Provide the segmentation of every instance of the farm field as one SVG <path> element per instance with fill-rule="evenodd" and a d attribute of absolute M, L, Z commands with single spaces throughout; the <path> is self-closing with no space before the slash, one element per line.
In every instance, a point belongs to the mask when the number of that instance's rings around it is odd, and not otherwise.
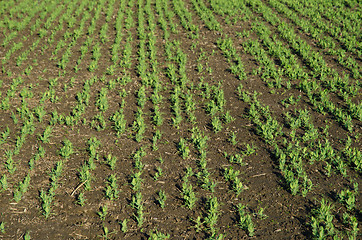
<path fill-rule="evenodd" d="M 358 0 L 301 0 L 108 0 L 18 1 L 0 1 L 0 239 L 276 239 L 361 239 L 362 137 L 362 2 Z"/>

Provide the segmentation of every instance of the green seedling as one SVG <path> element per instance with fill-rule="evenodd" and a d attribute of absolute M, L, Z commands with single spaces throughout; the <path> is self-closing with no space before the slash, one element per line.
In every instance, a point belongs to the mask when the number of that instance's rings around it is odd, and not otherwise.
<path fill-rule="evenodd" d="M 105 129 L 107 124 L 106 121 L 106 120 L 103 114 L 102 113 L 98 113 L 98 114 L 94 116 L 94 117 L 90 123 L 91 127 L 96 129 L 98 131 L 104 130 Z"/>
<path fill-rule="evenodd" d="M 148 240 L 166 240 L 170 238 L 170 236 L 168 233 L 167 235 L 157 231 L 158 230 L 153 230 L 155 231 L 151 231 L 149 234 L 149 236 Z"/>
<path fill-rule="evenodd" d="M 37 106 L 34 111 L 35 111 L 35 114 L 38 118 L 39 122 L 42 122 L 43 118 L 46 114 L 46 111 L 45 111 L 43 106 Z"/>
<path fill-rule="evenodd" d="M 90 170 L 91 170 L 89 166 L 87 164 L 83 164 L 78 170 L 80 180 L 83 185 L 85 190 L 87 191 L 91 189 L 91 185 L 90 185 L 92 178 L 92 176 Z"/>
<path fill-rule="evenodd" d="M 232 132 L 230 135 L 229 142 L 234 146 L 238 143 L 236 134 L 234 133 L 236 132 Z"/>
<path fill-rule="evenodd" d="M 159 167 L 157 167 L 156 170 L 156 172 L 154 176 L 154 180 L 157 181 L 159 177 L 161 177 L 163 174 L 162 169 Z"/>
<path fill-rule="evenodd" d="M 84 193 L 85 192 L 80 192 L 78 195 L 77 200 L 77 204 L 81 205 L 79 206 L 84 206 L 86 201 L 86 199 Z"/>
<path fill-rule="evenodd" d="M 96 105 L 100 111 L 105 112 L 109 107 L 107 96 L 108 92 L 108 89 L 106 88 L 102 88 L 100 92 L 99 93 L 98 99 L 97 100 Z"/>
<path fill-rule="evenodd" d="M 326 162 L 324 163 L 326 164 L 324 168 L 325 172 L 325 175 L 328 177 L 332 176 L 331 175 L 332 165 L 330 163 Z"/>
<path fill-rule="evenodd" d="M 157 200 L 161 208 L 164 208 L 165 206 L 165 202 L 167 198 L 167 196 L 165 192 L 166 191 L 161 190 L 158 192 L 158 196 Z"/>
<path fill-rule="evenodd" d="M 247 231 L 249 236 L 251 237 L 254 236 L 255 228 L 254 223 L 253 223 L 250 215 L 245 212 L 245 208 L 247 207 L 239 203 L 237 206 L 239 221 L 239 225 L 243 230 Z"/>
<path fill-rule="evenodd" d="M 357 239 L 358 233 L 359 233 L 358 222 L 357 218 L 355 216 L 351 215 L 348 213 L 344 213 L 343 216 L 343 220 L 344 224 L 345 224 L 350 227 L 348 228 L 350 229 L 347 233 L 349 239 Z"/>
<path fill-rule="evenodd" d="M 142 171 L 144 166 L 145 165 L 141 162 L 141 158 L 145 156 L 146 154 L 146 153 L 143 147 L 141 147 L 141 148 L 137 150 L 135 154 L 134 154 L 132 158 L 133 158 L 134 162 L 134 167 L 140 171 Z"/>
<path fill-rule="evenodd" d="M 143 109 L 147 100 L 145 89 L 146 88 L 142 85 L 138 91 L 137 96 L 137 103 L 139 107 Z"/>
<path fill-rule="evenodd" d="M 152 142 L 152 150 L 154 151 L 158 150 L 157 142 L 160 138 L 161 139 L 162 134 L 160 134 L 162 133 L 158 130 L 157 129 L 153 137 Z"/>
<path fill-rule="evenodd" d="M 0 225 L 0 231 L 1 233 L 5 233 L 5 222 L 1 222 Z"/>
<path fill-rule="evenodd" d="M 40 198 L 42 202 L 42 206 L 43 214 L 47 219 L 50 215 L 51 209 L 51 204 L 53 200 L 53 195 L 51 194 L 47 194 L 45 191 L 41 190 L 40 194 Z"/>
<path fill-rule="evenodd" d="M 219 206 L 220 208 L 218 201 L 216 197 L 210 197 L 210 199 L 208 199 L 207 206 L 207 216 L 206 216 L 204 221 L 208 227 L 211 236 L 215 236 L 216 232 L 216 230 L 215 226 L 217 223 L 218 217 L 220 213 L 219 212 Z"/>
<path fill-rule="evenodd" d="M 265 214 L 264 215 L 264 211 L 265 209 L 261 207 L 260 207 L 256 215 L 261 219 L 265 219 L 269 217 Z"/>
<path fill-rule="evenodd" d="M 30 232 L 28 231 L 27 231 L 24 236 L 24 240 L 31 240 Z"/>
<path fill-rule="evenodd" d="M 10 130 L 8 126 L 7 126 L 4 132 L 1 133 L 0 145 L 6 142 L 8 137 L 9 137 L 10 133 Z"/>
<path fill-rule="evenodd" d="M 215 116 L 212 118 L 212 122 L 211 124 L 215 133 L 216 133 L 222 130 L 223 126 L 222 127 L 222 123 L 219 117 Z"/>
<path fill-rule="evenodd" d="M 11 117 L 13 120 L 14 124 L 17 124 L 18 123 L 18 119 L 16 115 L 15 115 L 13 111 L 11 113 Z"/>
<path fill-rule="evenodd" d="M 135 173 L 132 176 L 131 184 L 132 188 L 132 190 L 137 191 L 139 191 L 141 187 L 143 180 L 141 176 L 142 175 L 142 171 L 139 171 Z"/>
<path fill-rule="evenodd" d="M 125 132 L 126 128 L 127 121 L 126 121 L 123 113 L 123 109 L 122 109 L 118 111 L 112 116 L 111 117 L 111 121 L 115 122 L 114 123 L 114 128 L 117 132 L 117 135 L 123 134 Z"/>
<path fill-rule="evenodd" d="M 67 139 L 66 138 L 63 142 L 63 146 L 60 150 L 59 153 L 63 158 L 68 159 L 69 159 L 70 155 L 74 153 L 73 148 L 73 146 L 71 142 Z"/>
<path fill-rule="evenodd" d="M 103 226 L 103 235 L 99 236 L 100 237 L 101 237 L 106 240 L 108 240 L 111 234 L 114 234 L 118 232 L 114 231 L 110 232 L 108 228 L 109 227 Z"/>
<path fill-rule="evenodd" d="M 189 146 L 187 146 L 187 141 L 183 138 L 181 138 L 179 143 L 178 146 L 179 151 L 181 156 L 182 156 L 183 159 L 187 159 L 189 155 L 190 151 Z"/>
<path fill-rule="evenodd" d="M 138 142 L 140 142 L 144 137 L 143 133 L 144 134 L 146 130 L 146 125 L 144 121 L 143 114 L 143 112 L 141 108 L 139 108 L 136 114 L 136 118 L 133 124 L 133 129 L 136 133 L 135 136 L 135 140 Z"/>
<path fill-rule="evenodd" d="M 247 148 L 245 152 L 243 152 L 244 155 L 249 156 L 253 154 L 254 154 L 257 149 L 257 147 L 252 144 L 251 145 L 247 144 L 246 147 Z"/>
<path fill-rule="evenodd" d="M 118 159 L 117 158 L 116 156 L 112 156 L 112 154 L 108 154 L 105 158 L 106 161 L 108 165 L 111 169 L 112 170 L 114 170 Z"/>
<path fill-rule="evenodd" d="M 348 189 L 344 190 L 342 190 L 338 195 L 339 200 L 340 202 L 345 204 L 348 210 L 352 211 L 355 207 L 356 197 L 357 193 Z"/>
<path fill-rule="evenodd" d="M 99 213 L 98 211 L 97 213 L 100 218 L 100 219 L 104 221 L 106 216 L 107 216 L 108 212 L 108 206 L 106 205 L 102 206 L 101 206 Z"/>
<path fill-rule="evenodd" d="M 20 181 L 18 188 L 15 189 L 13 195 L 14 195 L 14 199 L 17 203 L 18 202 L 20 201 L 22 196 L 27 190 L 29 186 L 30 182 L 30 175 L 28 174 L 24 179 L 21 183 Z"/>
<path fill-rule="evenodd" d="M 224 114 L 223 119 L 223 121 L 227 124 L 231 122 L 235 121 L 235 118 L 231 116 L 230 111 L 228 111 Z"/>
<path fill-rule="evenodd" d="M 107 186 L 105 192 L 107 198 L 111 200 L 117 199 L 119 196 L 119 192 L 118 187 L 119 189 L 117 182 L 117 178 L 115 174 L 111 174 L 107 180 Z"/>
<path fill-rule="evenodd" d="M 184 182 L 182 186 L 182 193 L 184 201 L 185 206 L 189 208 L 189 209 L 193 209 L 193 206 L 194 208 L 196 201 L 197 203 L 197 198 L 195 192 L 194 193 L 192 185 L 186 182 Z"/>
<path fill-rule="evenodd" d="M 88 148 L 87 149 L 89 154 L 91 158 L 98 159 L 97 148 L 99 148 L 101 144 L 99 140 L 95 137 L 90 138 L 87 142 L 88 146 Z"/>
<path fill-rule="evenodd" d="M 120 221 L 121 227 L 121 231 L 124 233 L 126 233 L 128 229 L 127 225 L 128 221 L 128 219 L 124 219 L 121 223 Z"/>
<path fill-rule="evenodd" d="M 202 231 L 202 227 L 204 222 L 202 221 L 200 216 L 197 217 L 197 218 L 193 220 L 193 221 L 195 225 L 192 227 L 194 228 L 196 232 L 200 232 Z"/>
<path fill-rule="evenodd" d="M 13 156 L 13 152 L 11 151 L 5 151 L 6 159 L 5 165 L 9 173 L 12 174 L 16 171 L 16 166 L 14 164 Z"/>
<path fill-rule="evenodd" d="M 163 122 L 163 116 L 162 118 L 163 113 L 161 111 L 159 106 L 157 105 L 155 105 L 154 110 L 154 112 L 153 121 L 156 126 L 161 126 Z"/>
<path fill-rule="evenodd" d="M 50 126 L 45 127 L 47 128 L 45 129 L 43 134 L 39 137 L 42 142 L 44 143 L 48 143 L 51 136 L 51 135 L 53 128 L 53 127 L 49 125 Z"/>
<path fill-rule="evenodd" d="M 236 155 L 231 155 L 229 158 L 229 162 L 232 163 L 236 163 L 240 165 L 240 166 L 244 166 L 246 164 L 243 162 L 243 158 L 242 155 L 238 154 L 234 154 Z"/>
<path fill-rule="evenodd" d="M 131 207 L 135 209 L 136 210 L 136 214 L 134 214 L 135 219 L 137 222 L 139 227 L 141 227 L 143 224 L 144 220 L 143 205 L 142 194 L 141 192 L 137 192 L 136 194 L 132 196 Z"/>
<path fill-rule="evenodd" d="M 164 159 L 161 157 L 160 157 L 156 160 L 159 161 L 162 165 L 164 163 Z"/>
<path fill-rule="evenodd" d="M 0 192 L 4 191 L 2 190 L 7 190 L 8 188 L 7 176 L 5 174 L 1 177 L 0 182 Z"/>

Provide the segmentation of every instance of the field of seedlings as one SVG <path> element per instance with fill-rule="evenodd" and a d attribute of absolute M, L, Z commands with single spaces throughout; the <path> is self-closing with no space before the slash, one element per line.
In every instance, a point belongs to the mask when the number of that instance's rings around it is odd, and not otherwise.
<path fill-rule="evenodd" d="M 362 0 L 100 0 L 96 1 L 84 0 L 7 0 L 0 3 L 0 239 L 216 239 L 334 239 L 362 239 L 362 146 Z"/>

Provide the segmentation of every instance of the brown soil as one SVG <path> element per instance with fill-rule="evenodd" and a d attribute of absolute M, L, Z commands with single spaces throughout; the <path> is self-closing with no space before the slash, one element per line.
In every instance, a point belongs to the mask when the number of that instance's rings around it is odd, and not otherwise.
<path fill-rule="evenodd" d="M 257 75 L 252 72 L 261 65 L 242 49 L 244 39 L 235 34 L 244 30 L 251 31 L 251 21 L 238 21 L 234 24 L 227 24 L 224 16 L 213 14 L 220 25 L 221 31 L 211 31 L 197 14 L 191 1 L 185 1 L 185 5 L 193 15 L 193 24 L 199 26 L 199 39 L 192 39 L 188 30 L 184 29 L 177 14 L 173 19 L 177 26 L 178 33 L 171 33 L 169 41 L 179 40 L 182 52 L 187 56 L 186 71 L 189 82 L 183 93 L 191 92 L 196 106 L 195 115 L 197 120 L 195 124 L 188 122 L 186 112 L 182 108 L 182 121 L 178 128 L 173 125 L 174 113 L 172 109 L 171 95 L 175 87 L 166 75 L 168 63 L 178 64 L 173 60 L 167 59 L 165 52 L 165 40 L 159 23 L 155 28 L 158 68 L 163 100 L 159 107 L 165 120 L 161 126 L 153 124 L 154 106 L 150 98 L 154 90 L 150 85 L 146 87 L 147 101 L 143 109 L 146 130 L 142 142 L 135 141 L 133 126 L 137 111 L 137 93 L 142 83 L 137 73 L 139 44 L 138 31 L 138 3 L 133 6 L 135 26 L 130 29 L 133 38 L 132 47 L 132 64 L 130 69 L 123 69 L 118 63 L 115 75 L 106 75 L 107 68 L 111 65 L 111 50 L 116 33 L 114 27 L 120 3 L 114 3 L 114 16 L 109 23 L 108 42 L 101 44 L 98 33 L 105 22 L 108 3 L 101 12 L 91 46 L 80 64 L 80 70 L 76 73 L 73 68 L 80 56 L 80 47 L 88 36 L 82 35 L 72 49 L 70 60 L 64 71 L 56 66 L 67 46 L 58 52 L 56 60 L 50 60 L 58 42 L 67 30 L 71 32 L 78 27 L 79 23 L 68 30 L 67 25 L 55 34 L 54 43 L 47 45 L 47 38 L 58 23 L 58 17 L 46 35 L 21 66 L 16 66 L 17 57 L 40 37 L 35 32 L 32 36 L 28 27 L 14 38 L 9 45 L 0 47 L 0 55 L 4 56 L 14 42 L 21 42 L 24 36 L 28 37 L 22 50 L 16 51 L 3 67 L 0 77 L 0 102 L 5 98 L 14 79 L 21 76 L 24 81 L 16 88 L 8 109 L 0 109 L 0 133 L 9 128 L 11 133 L 0 147 L 0 178 L 6 175 L 9 187 L 0 191 L 0 223 L 4 223 L 4 232 L 0 232 L 0 239 L 24 239 L 27 233 L 34 239 L 148 239 L 154 230 L 169 235 L 171 239 L 206 239 L 211 237 L 209 226 L 204 222 L 198 232 L 195 222 L 198 217 L 205 222 L 208 214 L 208 202 L 211 197 L 216 197 L 219 205 L 215 237 L 222 234 L 225 239 L 312 239 L 311 217 L 323 198 L 333 205 L 334 225 L 345 237 L 352 227 L 343 222 L 343 214 L 348 213 L 356 217 L 360 230 L 362 221 L 361 206 L 361 196 L 357 192 L 355 208 L 348 210 L 337 195 L 344 189 L 352 189 L 354 182 L 362 186 L 361 172 L 348 162 L 345 177 L 333 165 L 331 176 L 326 177 L 324 161 L 311 164 L 305 158 L 303 164 L 309 179 L 313 182 L 313 188 L 304 198 L 300 193 L 293 196 L 280 170 L 273 146 L 256 133 L 257 126 L 248 117 L 249 104 L 239 99 L 235 89 L 242 83 L 246 91 L 259 93 L 259 101 L 270 108 L 271 115 L 280 123 L 285 133 L 289 133 L 283 112 L 293 113 L 295 109 L 308 109 L 313 123 L 321 134 L 326 124 L 330 126 L 327 138 L 337 153 L 342 151 L 348 136 L 353 139 L 352 146 L 360 151 L 361 120 L 353 119 L 354 131 L 348 132 L 329 114 L 321 115 L 311 104 L 306 94 L 298 88 L 299 82 L 294 82 L 292 88 L 272 89 Z M 193 210 L 185 206 L 181 191 L 186 168 L 191 167 L 195 173 L 200 172 L 198 151 L 191 142 L 191 130 L 195 126 L 208 136 L 207 165 L 211 181 L 217 183 L 213 192 L 204 188 L 195 174 L 189 178 L 198 199 Z M 33 96 L 25 99 L 29 111 L 33 112 L 38 105 L 43 106 L 46 114 L 40 123 L 34 112 L 34 132 L 26 136 L 24 144 L 13 158 L 16 168 L 14 173 L 8 172 L 6 152 L 14 150 L 24 122 L 19 112 L 24 101 L 20 94 L 22 88 L 31 86 Z M 212 118 L 205 110 L 210 100 L 203 97 L 204 90 L 197 87 L 201 81 L 216 87 L 220 81 L 226 102 L 224 112 L 228 111 L 235 120 L 227 124 L 223 123 L 223 129 L 217 133 L 213 132 Z M 93 78 L 99 79 L 90 89 L 89 104 L 78 123 L 68 125 L 64 122 L 54 124 L 49 143 L 43 143 L 40 138 L 52 118 L 52 112 L 56 110 L 62 117 L 70 116 L 77 103 L 77 94 L 83 91 L 84 83 Z M 143 165 L 141 192 L 143 197 L 144 221 L 140 227 L 136 219 L 137 214 L 131 203 L 136 193 L 131 186 L 132 176 L 136 171 L 133 155 L 142 147 L 147 154 L 141 158 Z M 247 78 L 241 82 L 230 72 L 230 64 L 217 45 L 217 39 L 226 36 L 230 37 L 243 62 Z M 101 144 L 97 151 L 99 158 L 94 160 L 96 168 L 92 171 L 91 190 L 85 190 L 78 171 L 90 158 L 87 142 L 91 137 L 96 137 Z M 60 159 L 64 165 L 53 200 L 49 217 L 45 219 L 40 192 L 49 190 L 51 186 L 50 174 Z M 114 88 L 109 88 L 107 96 L 109 107 L 103 114 L 106 124 L 105 128 L 97 130 L 91 123 L 97 114 L 101 113 L 96 104 L 101 89 L 109 87 L 110 81 L 116 81 Z M 119 93 L 124 90 L 128 93 L 125 97 L 124 115 L 127 122 L 125 133 L 117 135 L 110 117 L 121 108 L 122 98 Z M 224 169 L 230 166 L 240 171 L 240 178 L 246 189 L 238 196 L 233 192 L 231 183 L 225 180 Z M 255 236 L 250 236 L 246 230 L 241 228 L 236 207 L 239 203 L 244 205 L 255 226 Z M 234 154 L 244 152 L 248 144 L 255 146 L 256 152 L 243 158 L 244 166 L 229 162 L 223 153 Z M 107 178 L 116 173 L 119 197 L 113 200 L 106 198 Z M 99 41 L 102 51 L 97 71 L 92 72 L 86 70 L 91 61 L 93 45 Z M 57 78 L 58 84 L 54 87 L 58 102 L 40 101 L 44 93 L 49 90 L 49 79 Z M 14 199 L 14 193 L 27 174 L 31 176 L 30 185 L 18 203 Z M 65 139 L 69 139 L 73 145 L 74 152 L 69 159 L 64 159 L 59 153 Z M 191 154 L 185 159 L 181 158 L 178 148 L 180 138 L 187 139 Z M 33 169 L 29 169 L 29 162 L 38 151 L 39 146 L 45 147 L 45 155 L 36 161 Z M 280 102 L 291 96 L 302 96 L 297 105 L 286 107 Z M 163 133 L 156 151 L 152 150 L 152 139 L 157 129 Z M 118 160 L 113 171 L 104 158 L 109 154 L 116 156 Z M 167 194 L 166 205 L 162 209 L 157 201 L 160 189 Z M 322 55 L 329 66 L 341 72 L 344 68 L 334 63 L 332 58 Z M 116 80 L 123 77 L 123 72 L 127 72 L 133 81 L 124 86 Z M 124 27 L 119 56 L 122 56 L 128 32 Z M 101 219 L 98 213 L 104 205 L 109 208 L 105 218 Z M 84 193 L 86 200 L 83 207 L 77 203 L 80 193 Z M 232 133 L 236 133 L 237 145 L 232 145 L 229 140 Z M 346 107 L 340 98 L 332 97 L 336 105 Z M 122 232 L 121 221 L 128 219 L 127 231 Z M 150 2 L 157 22 L 159 17 L 155 10 L 154 0 Z M 28 76 L 23 71 L 30 65 L 34 67 Z M 164 173 L 155 181 L 158 166 Z M 259 41 L 256 34 L 251 32 L 249 38 Z M 311 46 L 312 40 L 298 32 Z M 361 101 L 361 91 L 352 101 Z M 197 71 L 198 63 L 205 67 L 202 72 Z M 88 18 L 84 28 L 84 33 L 91 23 Z M 264 218 L 258 214 L 260 208 L 264 209 Z M 144 30 L 149 33 L 147 19 Z M 174 5 L 169 1 L 169 9 L 174 9 Z M 6 33 L 2 32 L 0 39 L 4 39 Z M 105 227 L 110 231 L 106 238 Z M 196 48 L 192 49 L 192 44 L 197 42 Z M 304 63 L 297 54 L 298 62 Z M 211 73 L 207 72 L 206 66 L 210 67 Z M 14 121 L 12 115 L 16 116 L 18 122 Z M 202 53 L 207 57 L 200 60 Z M 36 22 L 33 18 L 29 26 Z M 305 132 L 299 129 L 300 136 Z"/>

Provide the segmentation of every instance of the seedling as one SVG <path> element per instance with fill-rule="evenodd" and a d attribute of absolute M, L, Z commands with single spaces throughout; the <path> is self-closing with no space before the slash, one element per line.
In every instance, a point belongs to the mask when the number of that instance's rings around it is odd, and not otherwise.
<path fill-rule="evenodd" d="M 43 106 L 37 106 L 35 109 L 35 114 L 38 118 L 39 122 L 42 122 L 43 117 L 46 115 L 46 111 L 45 111 Z"/>
<path fill-rule="evenodd" d="M 139 90 L 137 94 L 137 103 L 139 107 L 143 109 L 145 104 L 147 100 L 145 91 L 145 87 L 142 85 Z"/>
<path fill-rule="evenodd" d="M 192 227 L 195 228 L 195 231 L 198 232 L 202 231 L 203 221 L 201 221 L 201 217 L 199 216 L 194 220 L 192 221 L 196 224 Z"/>
<path fill-rule="evenodd" d="M 157 167 L 156 170 L 156 172 L 154 176 L 154 180 L 157 181 L 159 177 L 161 177 L 163 174 L 162 169 L 159 167 Z"/>
<path fill-rule="evenodd" d="M 14 124 L 17 124 L 18 123 L 18 119 L 16 115 L 15 115 L 13 111 L 11 111 L 11 117 L 13 120 Z"/>
<path fill-rule="evenodd" d="M 235 121 L 235 118 L 231 116 L 230 111 L 228 111 L 224 114 L 223 119 L 223 121 L 227 124 L 233 121 Z"/>
<path fill-rule="evenodd" d="M 24 240 L 31 240 L 30 232 L 28 230 L 24 236 Z"/>
<path fill-rule="evenodd" d="M 180 143 L 179 141 L 178 147 L 180 154 L 181 155 L 183 159 L 187 159 L 189 155 L 190 152 L 189 147 L 188 145 L 187 147 L 187 142 L 184 138 L 180 138 Z"/>
<path fill-rule="evenodd" d="M 67 139 L 66 138 L 63 142 L 63 147 L 60 149 L 59 154 L 66 159 L 67 159 L 71 156 L 70 155 L 74 153 L 73 148 L 73 146 L 71 142 Z"/>
<path fill-rule="evenodd" d="M 139 171 L 133 174 L 132 177 L 131 183 L 132 189 L 132 190 L 137 191 L 139 191 L 141 187 L 141 185 L 143 181 L 142 177 L 141 179 L 142 172 L 140 169 Z"/>
<path fill-rule="evenodd" d="M 141 192 L 137 192 L 136 194 L 132 196 L 131 207 L 135 209 L 136 210 L 136 214 L 134 214 L 135 219 L 137 222 L 139 227 L 141 227 L 142 226 L 144 221 L 143 206 L 142 194 Z"/>
<path fill-rule="evenodd" d="M 216 133 L 222 130 L 223 126 L 222 127 L 222 123 L 219 117 L 215 116 L 212 118 L 212 122 L 211 124 L 215 133 Z"/>
<path fill-rule="evenodd" d="M 141 147 L 141 148 L 137 150 L 135 154 L 133 156 L 134 163 L 134 167 L 140 171 L 142 171 L 142 170 L 144 166 L 145 165 L 141 162 L 141 158 L 145 156 L 146 154 L 146 153 L 143 147 Z"/>
<path fill-rule="evenodd" d="M 164 208 L 165 206 L 165 202 L 167 198 L 167 196 L 165 192 L 166 191 L 161 190 L 158 192 L 158 196 L 157 200 L 160 205 L 161 208 Z"/>
<path fill-rule="evenodd" d="M 5 151 L 5 156 L 6 154 L 7 159 L 5 163 L 7 169 L 10 174 L 13 174 L 16 170 L 16 166 L 14 164 L 13 156 L 13 152 L 11 151 Z"/>
<path fill-rule="evenodd" d="M 42 201 L 42 206 L 43 214 L 47 219 L 50 215 L 51 207 L 51 204 L 53 200 L 53 195 L 49 194 L 48 195 L 45 191 L 41 190 L 40 194 L 40 198 Z"/>
<path fill-rule="evenodd" d="M 48 143 L 51 136 L 52 130 L 53 130 L 52 126 L 48 125 L 50 126 L 47 126 L 42 136 L 41 134 L 40 137 L 39 137 L 42 142 L 44 143 Z"/>
<path fill-rule="evenodd" d="M 95 115 L 90 124 L 92 128 L 94 128 L 98 131 L 104 130 L 106 127 L 106 121 L 103 114 L 101 113 L 97 113 L 99 114 Z"/>
<path fill-rule="evenodd" d="M 99 236 L 100 237 L 101 237 L 106 240 L 108 240 L 111 234 L 113 234 L 117 232 L 115 231 L 109 232 L 109 231 L 108 227 L 104 226 L 103 227 L 103 235 Z"/>
<path fill-rule="evenodd" d="M 237 138 L 236 134 L 234 133 L 236 132 L 232 132 L 230 135 L 229 142 L 234 146 L 239 142 L 236 140 Z"/>
<path fill-rule="evenodd" d="M 326 164 L 324 168 L 325 170 L 325 174 L 328 178 L 329 177 L 331 176 L 331 172 L 332 166 L 330 163 L 326 162 L 324 163 Z"/>
<path fill-rule="evenodd" d="M 215 226 L 217 223 L 219 212 L 219 206 L 220 208 L 218 201 L 216 197 L 210 197 L 210 199 L 208 199 L 207 205 L 207 212 L 208 210 L 207 216 L 206 216 L 204 221 L 208 227 L 211 236 L 215 236 L 216 232 Z"/>
<path fill-rule="evenodd" d="M 7 176 L 5 174 L 1 177 L 0 182 L 0 192 L 4 190 L 7 190 L 8 188 Z"/>
<path fill-rule="evenodd" d="M 0 231 L 1 233 L 5 233 L 5 222 L 1 222 L 0 225 Z"/>
<path fill-rule="evenodd" d="M 97 213 L 101 220 L 105 220 L 106 215 L 107 217 L 108 211 L 108 206 L 106 205 L 102 206 L 101 206 L 99 213 L 98 211 Z"/>
<path fill-rule="evenodd" d="M 154 151 L 158 150 L 157 142 L 160 138 L 161 140 L 162 133 L 158 130 L 157 129 L 152 139 L 152 150 Z"/>
<path fill-rule="evenodd" d="M 164 163 L 164 159 L 161 157 L 160 157 L 156 160 L 159 161 L 162 165 Z"/>
<path fill-rule="evenodd" d="M 115 167 L 118 159 L 117 158 L 116 156 L 112 156 L 112 154 L 108 154 L 105 158 L 106 161 L 108 165 L 111 169 L 112 170 L 114 170 Z"/>
<path fill-rule="evenodd" d="M 260 207 L 257 213 L 257 216 L 261 219 L 265 219 L 269 217 L 265 214 L 264 215 L 264 211 L 265 209 L 261 207 Z"/>
<path fill-rule="evenodd" d="M 195 193 L 192 188 L 193 188 L 192 185 L 186 182 L 184 182 L 182 186 L 182 192 L 184 200 L 185 206 L 189 208 L 189 209 L 193 209 L 194 206 L 197 201 L 197 198 Z"/>
<path fill-rule="evenodd" d="M 111 200 L 117 199 L 119 196 L 119 192 L 118 187 L 119 189 L 117 182 L 117 178 L 115 174 L 111 174 L 107 180 L 107 186 L 105 192 L 107 198 Z"/>
<path fill-rule="evenodd" d="M 4 132 L 1 133 L 1 138 L 3 139 L 0 139 L 0 145 L 4 143 L 4 141 L 5 143 L 10 134 L 10 130 L 8 126 L 7 126 Z"/>
<path fill-rule="evenodd" d="M 244 151 L 244 155 L 249 156 L 255 153 L 255 152 L 257 148 L 257 147 L 252 144 L 251 145 L 247 144 L 246 147 L 247 148 L 245 152 Z"/>
<path fill-rule="evenodd" d="M 20 181 L 18 188 L 15 189 L 13 195 L 14 193 L 14 199 L 17 203 L 18 202 L 21 200 L 22 196 L 27 190 L 29 186 L 30 182 L 30 175 L 28 174 L 24 179 L 21 183 Z"/>
<path fill-rule="evenodd" d="M 78 194 L 77 203 L 78 204 L 81 206 L 84 206 L 86 201 L 86 199 L 84 193 L 85 192 L 81 192 Z"/>
<path fill-rule="evenodd" d="M 106 88 L 102 88 L 100 92 L 99 91 L 99 96 L 97 102 L 96 101 L 96 106 L 97 106 L 99 110 L 103 112 L 107 110 L 109 106 L 107 97 L 108 91 L 108 89 Z"/>
<path fill-rule="evenodd" d="M 98 148 L 99 148 L 101 144 L 99 140 L 95 137 L 90 138 L 87 142 L 88 146 L 88 148 L 87 149 L 91 158 L 98 159 L 97 147 Z"/>
<path fill-rule="evenodd" d="M 149 233 L 149 238 L 147 239 L 152 240 L 166 240 L 170 238 L 170 236 L 168 233 L 167 235 L 159 232 L 156 230 L 153 231 Z"/>
<path fill-rule="evenodd" d="M 239 217 L 239 226 L 244 230 L 248 232 L 248 235 L 252 237 L 254 235 L 255 229 L 254 223 L 252 222 L 251 217 L 250 215 L 245 212 L 245 210 L 246 206 L 243 206 L 243 205 L 239 203 L 237 206 L 238 213 Z"/>
<path fill-rule="evenodd" d="M 127 225 L 128 219 L 124 219 L 121 223 L 120 221 L 121 227 L 121 231 L 124 233 L 126 233 L 128 229 Z"/>
<path fill-rule="evenodd" d="M 123 113 L 123 109 L 121 109 L 115 113 L 110 119 L 114 122 L 114 128 L 117 132 L 118 137 L 119 135 L 124 133 L 126 129 L 126 125 L 127 121 L 126 121 Z"/>
<path fill-rule="evenodd" d="M 155 105 L 154 110 L 154 112 L 153 121 L 156 126 L 161 126 L 163 122 L 163 116 L 162 118 L 163 113 L 161 111 L 159 106 L 157 105 Z"/>
<path fill-rule="evenodd" d="M 138 143 L 139 142 L 144 138 L 143 134 L 145 133 L 146 129 L 146 125 L 144 121 L 143 114 L 143 112 L 141 108 L 139 108 L 136 114 L 136 118 L 133 124 L 133 129 L 136 133 L 135 135 L 135 139 Z"/>
<path fill-rule="evenodd" d="M 92 178 L 90 170 L 91 170 L 89 166 L 87 164 L 83 164 L 78 170 L 79 176 L 80 179 L 83 184 L 85 190 L 90 190 L 91 188 L 90 181 L 91 183 Z"/>
<path fill-rule="evenodd" d="M 351 230 L 348 232 L 347 232 L 349 239 L 357 239 L 357 236 L 359 232 L 358 225 L 358 221 L 356 217 L 348 213 L 344 213 L 343 216 L 343 220 L 344 224 L 346 224 Z"/>
<path fill-rule="evenodd" d="M 340 202 L 345 204 L 348 210 L 351 210 L 355 208 L 356 197 L 357 193 L 348 189 L 344 190 L 342 190 L 338 195 L 339 200 Z"/>

